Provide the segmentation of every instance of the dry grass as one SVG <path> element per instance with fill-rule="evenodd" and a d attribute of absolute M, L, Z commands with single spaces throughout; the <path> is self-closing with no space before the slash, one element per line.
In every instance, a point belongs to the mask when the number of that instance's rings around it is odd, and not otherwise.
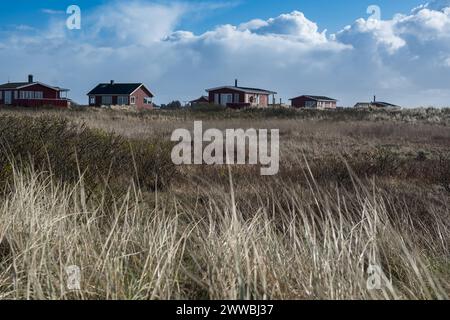
<path fill-rule="evenodd" d="M 152 190 L 140 188 L 139 177 L 128 179 L 119 193 L 107 178 L 94 197 L 88 197 L 90 184 L 82 174 L 76 179 L 63 179 L 51 168 L 12 161 L 8 167 L 10 178 L 2 187 L 0 202 L 0 299 L 448 299 L 450 292 L 450 233 L 448 176 L 450 169 L 450 132 L 448 127 L 422 122 L 362 121 L 282 119 L 274 117 L 254 119 L 222 120 L 213 118 L 205 121 L 205 126 L 221 128 L 240 127 L 281 128 L 282 162 L 280 174 L 273 178 L 259 177 L 257 167 L 179 167 L 169 186 Z M 192 119 L 182 115 L 169 120 L 150 115 L 122 115 L 115 113 L 96 113 L 93 119 L 89 113 L 58 113 L 76 123 L 86 120 L 88 127 L 115 132 L 129 139 L 149 140 L 156 135 L 164 141 L 174 127 L 192 127 Z M 392 284 L 382 286 L 380 290 L 367 290 L 367 270 L 370 265 L 379 265 Z M 65 267 L 78 265 L 82 272 L 81 291 L 68 291 Z"/>

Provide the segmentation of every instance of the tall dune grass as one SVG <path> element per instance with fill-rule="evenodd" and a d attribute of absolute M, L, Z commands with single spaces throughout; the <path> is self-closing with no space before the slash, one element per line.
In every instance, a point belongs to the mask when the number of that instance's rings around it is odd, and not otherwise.
<path fill-rule="evenodd" d="M 449 209 L 446 194 L 437 194 L 420 217 L 372 181 L 354 179 L 351 189 L 329 188 L 318 185 L 310 172 L 306 170 L 307 183 L 303 185 L 274 180 L 259 189 L 250 206 L 237 199 L 231 174 L 229 189 L 225 192 L 210 187 L 198 188 L 189 201 L 174 192 L 144 194 L 132 183 L 122 196 L 114 194 L 112 200 L 106 187 L 101 197 L 86 199 L 83 177 L 76 183 L 60 182 L 45 171 L 18 170 L 13 167 L 13 179 L 0 203 L 0 299 L 449 299 Z M 380 290 L 367 290 L 367 270 L 370 265 L 379 265 L 386 276 Z M 65 267 L 75 264 L 81 268 L 81 291 L 68 291 Z"/>

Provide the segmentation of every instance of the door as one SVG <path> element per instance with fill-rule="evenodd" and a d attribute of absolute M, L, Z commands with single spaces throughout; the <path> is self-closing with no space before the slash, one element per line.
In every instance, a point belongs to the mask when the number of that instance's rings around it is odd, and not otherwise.
<path fill-rule="evenodd" d="M 12 92 L 10 91 L 6 91 L 4 92 L 5 98 L 5 103 L 6 105 L 10 105 L 12 102 Z"/>

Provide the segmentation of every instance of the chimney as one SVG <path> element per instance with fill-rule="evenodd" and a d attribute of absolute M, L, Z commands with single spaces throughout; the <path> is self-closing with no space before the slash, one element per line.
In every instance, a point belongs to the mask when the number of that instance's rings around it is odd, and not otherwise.
<path fill-rule="evenodd" d="M 235 79 L 235 87 L 238 87 L 238 79 Z"/>
<path fill-rule="evenodd" d="M 374 103 L 378 100 L 376 100 L 376 95 L 374 95 L 374 99 L 373 101 Z"/>
<path fill-rule="evenodd" d="M 115 83 L 114 79 L 113 81 L 112 79 L 110 82 L 111 85 L 114 85 Z"/>
<path fill-rule="evenodd" d="M 33 83 L 34 82 L 33 75 L 29 74 L 31 75 L 28 75 L 28 83 Z"/>

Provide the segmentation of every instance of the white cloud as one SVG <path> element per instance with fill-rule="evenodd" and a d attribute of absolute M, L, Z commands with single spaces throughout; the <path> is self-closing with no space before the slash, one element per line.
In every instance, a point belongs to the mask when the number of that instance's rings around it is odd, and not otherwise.
<path fill-rule="evenodd" d="M 0 33 L 0 61 L 9 61 L 1 67 L 2 73 L 17 81 L 33 72 L 39 80 L 72 89 L 72 97 L 81 102 L 86 102 L 85 93 L 98 82 L 113 79 L 117 81 L 142 81 L 147 83 L 157 95 L 158 102 L 166 102 L 172 99 L 187 100 L 203 95 L 206 87 L 232 83 L 238 77 L 242 85 L 261 87 L 277 91 L 284 100 L 300 94 L 320 94 L 334 96 L 344 105 L 351 105 L 360 100 L 367 100 L 376 93 L 381 99 L 404 105 L 450 105 L 450 72 L 450 9 L 446 9 L 446 2 L 434 2 L 413 10 L 407 15 L 396 15 L 393 19 L 380 21 L 359 19 L 335 35 L 327 36 L 326 32 L 300 12 L 296 11 L 265 20 L 257 19 L 235 25 L 222 25 L 200 34 L 177 29 L 181 20 L 198 13 L 198 8 L 186 3 L 167 5 L 144 2 L 126 2 L 121 1 L 83 14 L 83 30 L 74 32 L 64 29 L 64 20 L 52 18 L 46 30 L 17 30 Z M 209 7 L 205 3 L 201 10 L 213 10 L 217 5 L 228 6 L 224 3 Z"/>
<path fill-rule="evenodd" d="M 187 7 L 181 4 L 166 5 L 142 2 L 138 1 L 121 1 L 114 4 L 109 3 L 99 8 L 89 16 L 87 22 L 90 36 L 96 38 L 111 39 L 111 46 L 122 45 L 137 44 L 146 46 L 150 46 L 152 42 L 160 40 L 172 32 L 181 17 L 186 12 Z"/>
<path fill-rule="evenodd" d="M 364 43 L 365 47 L 380 46 L 387 50 L 391 54 L 395 52 L 406 45 L 405 41 L 395 33 L 394 27 L 396 22 L 395 20 L 386 21 L 370 19 L 366 20 L 360 18 L 353 25 L 344 29 L 336 35 L 336 39 L 344 43 L 347 43 L 353 45 Z"/>
<path fill-rule="evenodd" d="M 442 68 L 450 54 L 450 9 L 440 0 L 415 9 L 408 15 L 396 15 L 393 19 L 386 21 L 372 22 L 372 27 L 366 27 L 370 22 L 360 19 L 351 26 L 336 35 L 336 40 L 344 43 L 351 44 L 359 56 L 364 57 L 371 63 L 365 62 L 363 58 L 356 64 L 359 68 L 374 77 L 374 90 L 385 87 L 390 88 L 389 96 L 397 97 L 399 103 L 404 103 L 413 105 L 426 104 L 431 100 L 440 105 L 449 105 L 450 91 L 446 85 L 450 80 L 448 69 Z M 440 92 L 438 96 L 431 96 L 427 94 L 416 96 L 420 92 L 432 92 Z"/>
<path fill-rule="evenodd" d="M 48 9 L 44 8 L 46 9 L 42 9 L 41 11 L 46 14 L 52 15 L 56 15 L 65 14 L 65 12 L 61 10 Z"/>
<path fill-rule="evenodd" d="M 260 35 L 268 35 L 287 36 L 301 41 L 315 43 L 323 43 L 327 41 L 326 34 L 326 30 L 320 33 L 319 34 L 317 24 L 307 19 L 302 12 L 294 11 L 289 14 L 283 14 L 275 18 L 272 18 L 266 21 L 257 19 L 240 25 L 238 30 L 247 30 Z"/>
<path fill-rule="evenodd" d="M 426 8 L 431 9 L 429 10 L 441 11 L 445 9 L 450 7 L 450 0 L 434 0 L 429 2 L 428 2 L 421 5 L 417 7 L 412 10 L 412 13 L 414 13 L 423 9 Z"/>

